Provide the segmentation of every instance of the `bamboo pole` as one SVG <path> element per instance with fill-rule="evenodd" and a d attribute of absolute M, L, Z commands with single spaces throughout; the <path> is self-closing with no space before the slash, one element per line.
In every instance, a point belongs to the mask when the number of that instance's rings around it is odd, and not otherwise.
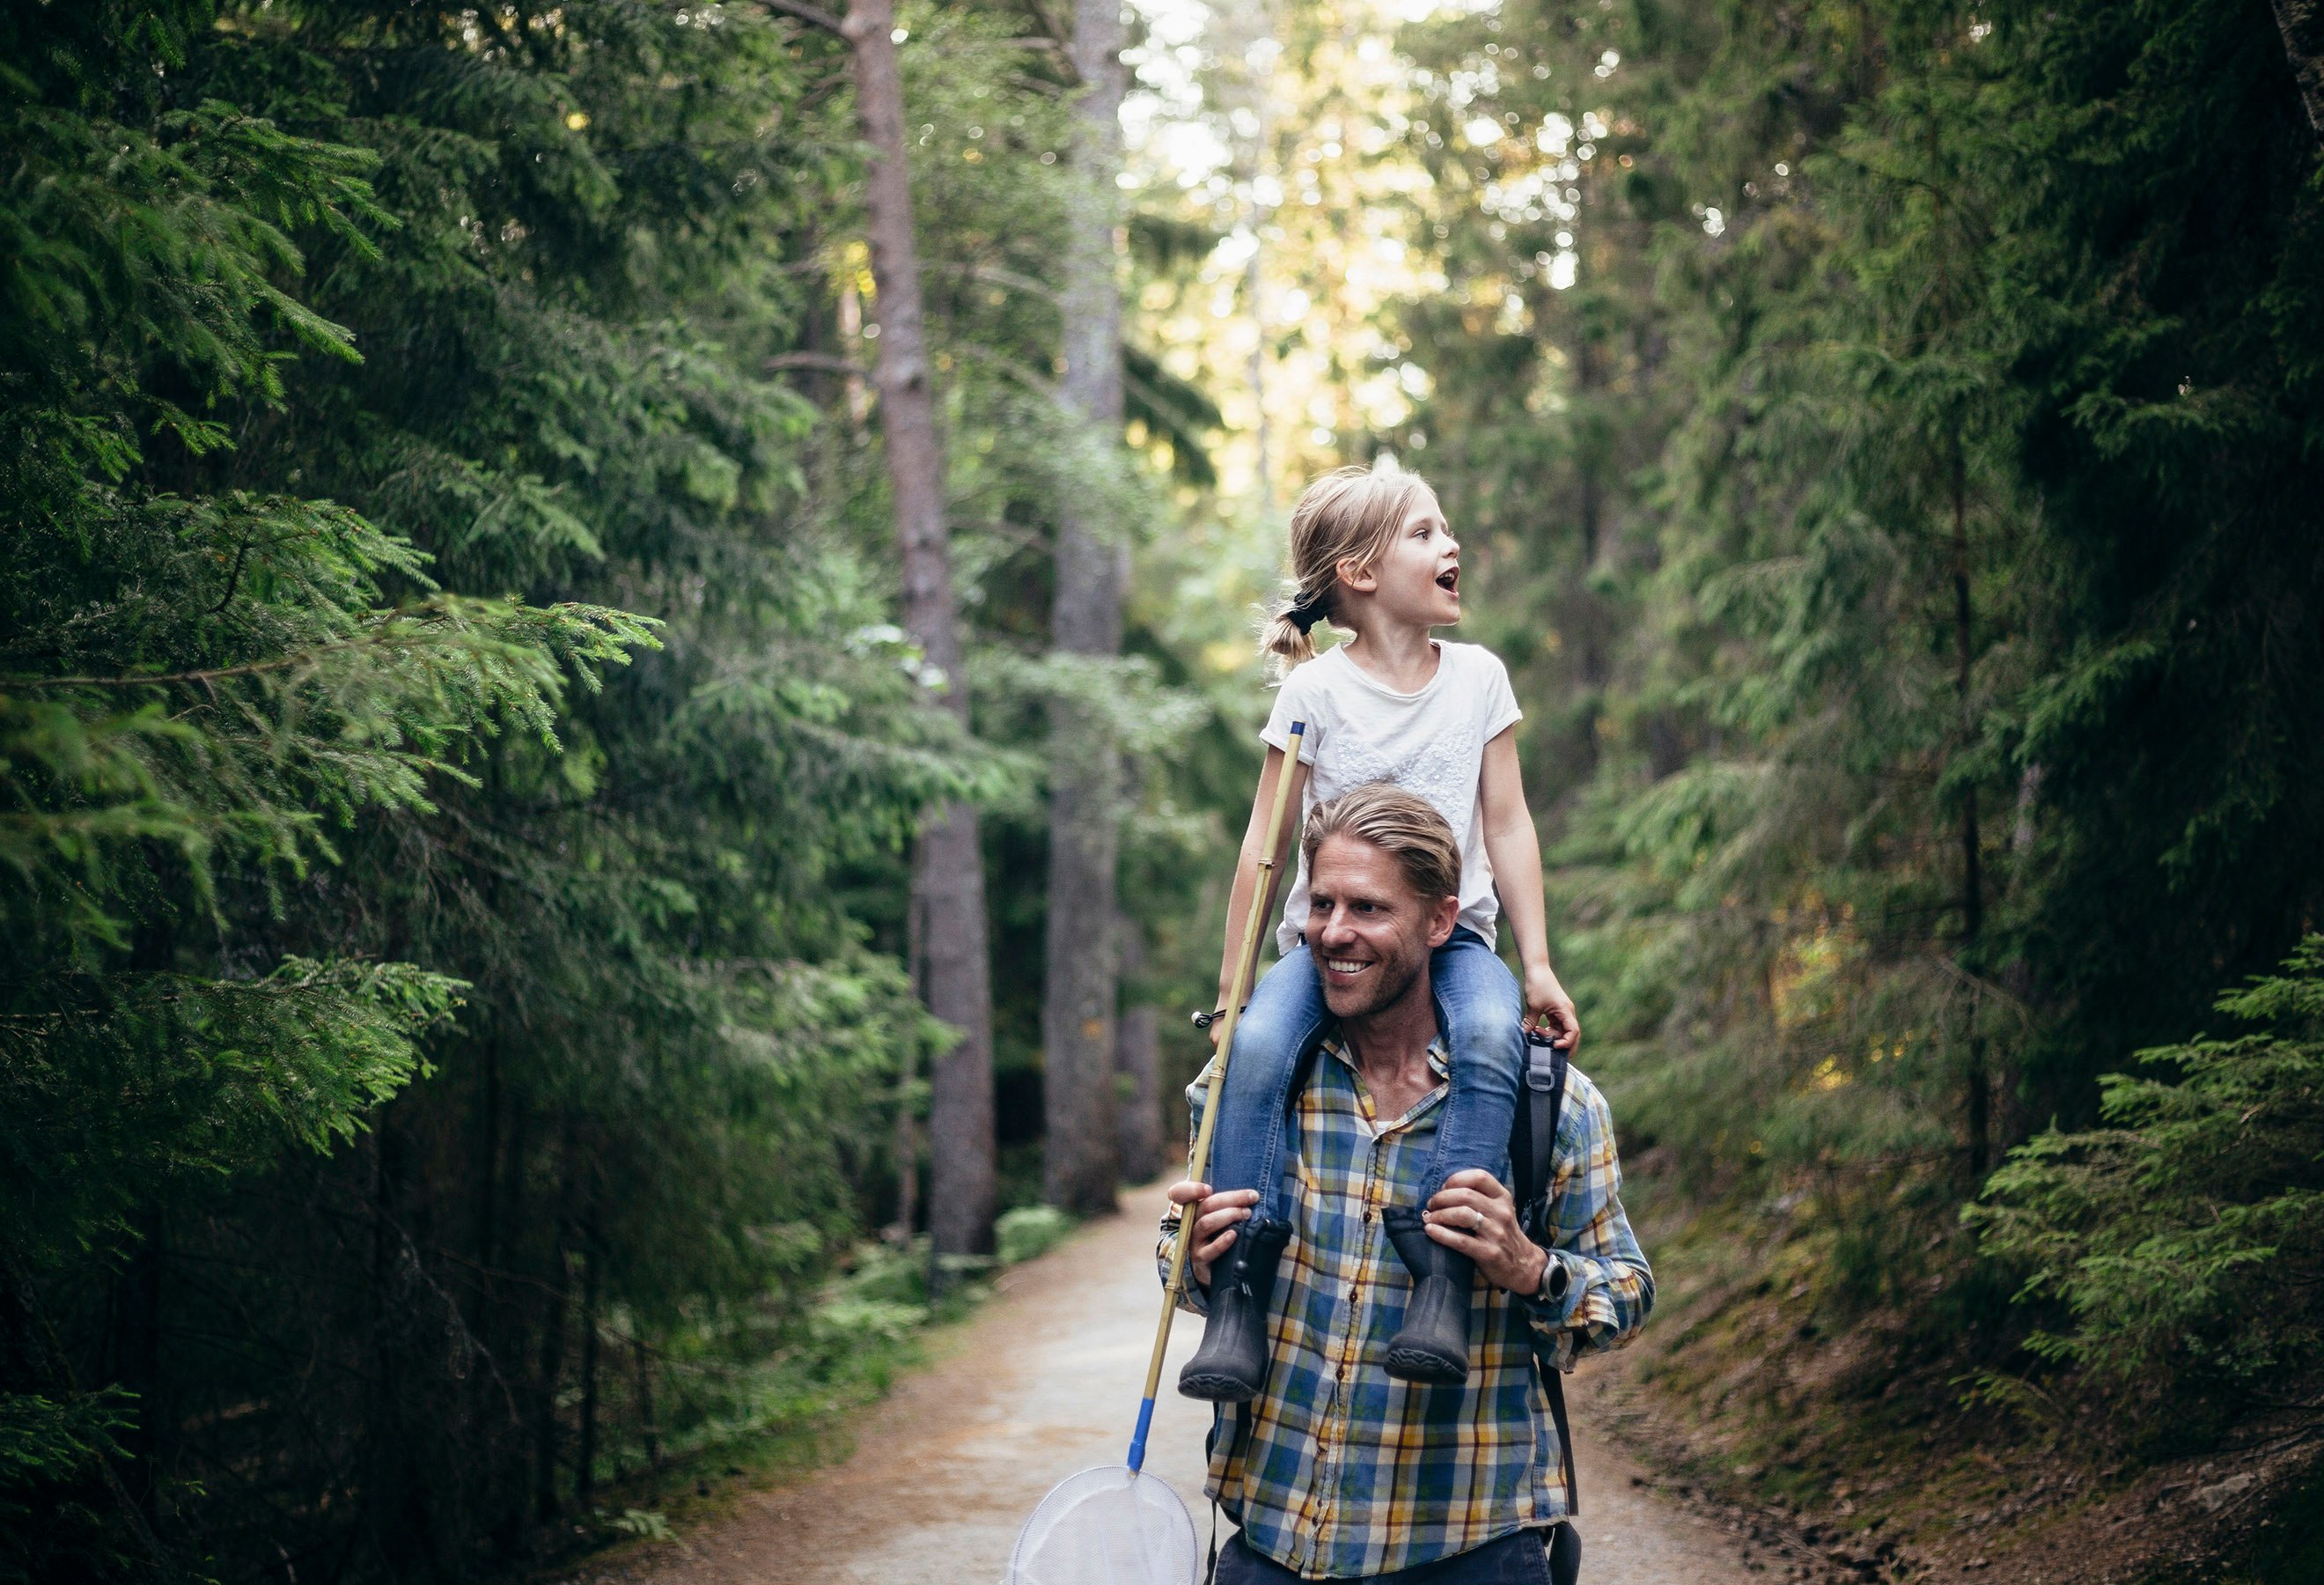
<path fill-rule="evenodd" d="M 1296 780 L 1305 723 L 1295 721 L 1291 726 L 1259 858 L 1259 882 L 1247 921 L 1228 1000 L 1221 1015 L 1222 1023 L 1216 1060 L 1211 1064 L 1202 1121 L 1196 1132 L 1189 1169 L 1192 1181 L 1203 1182 L 1217 1119 L 1220 1095 L 1242 1006 L 1249 996 L 1263 931 L 1273 914 L 1278 854 L 1290 790 Z M 1185 1294 L 1192 1218 L 1183 1214 L 1164 1293 L 1162 1309 L 1145 1385 L 1144 1396 L 1127 1461 L 1133 1473 L 1140 1469 L 1176 1312 Z"/>

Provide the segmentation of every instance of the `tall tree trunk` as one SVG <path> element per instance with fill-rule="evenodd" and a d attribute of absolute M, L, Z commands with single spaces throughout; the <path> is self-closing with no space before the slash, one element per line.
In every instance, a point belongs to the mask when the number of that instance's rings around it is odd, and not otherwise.
<path fill-rule="evenodd" d="M 147 1525 L 159 1518 L 172 1414 L 163 1374 L 163 1283 L 166 1241 L 165 1200 L 144 1195 L 131 1214 L 135 1241 L 115 1286 L 117 1380 L 136 1396 L 134 1417 L 122 1443 L 127 1457 L 126 1483 Z M 140 976 L 159 976 L 175 968 L 175 932 L 168 920 L 148 918 L 133 926 L 129 967 Z M 174 875 L 174 866 L 150 840 L 144 846 L 155 874 Z"/>
<path fill-rule="evenodd" d="M 635 1400 L 646 1465 L 650 1469 L 659 1469 L 662 1461 L 653 1387 L 652 1371 L 645 1342 L 641 1338 L 632 1337 L 631 1343 L 632 1360 Z"/>
<path fill-rule="evenodd" d="M 1118 920 L 1120 971 L 1126 995 L 1134 998 L 1120 1014 L 1117 1031 L 1115 1071 L 1120 1104 L 1118 1123 L 1121 1176 L 1129 1182 L 1146 1182 L 1158 1173 L 1164 1165 L 1158 1027 L 1159 1010 L 1139 994 L 1135 982 L 1145 970 L 1145 931 L 1134 921 L 1125 918 Z"/>
<path fill-rule="evenodd" d="M 136 1239 L 115 1289 L 118 1345 L 117 1379 L 135 1395 L 134 1418 L 121 1443 L 127 1456 L 126 1480 L 147 1524 L 158 1517 L 169 1410 L 162 1378 L 162 1281 L 166 1230 L 161 1202 L 147 1199 L 133 1215 Z"/>
<path fill-rule="evenodd" d="M 1604 424 L 1597 404 L 1606 383 L 1605 356 L 1586 324 L 1578 327 L 1572 348 L 1574 394 L 1572 432 L 1575 436 L 1579 488 L 1577 518 L 1580 533 L 1580 574 L 1567 601 L 1570 626 L 1578 627 L 1580 689 L 1582 700 L 1572 774 L 1577 782 L 1586 781 L 1600 761 L 1602 746 L 1599 732 L 1610 673 L 1609 636 L 1612 614 L 1595 591 L 1594 579 L 1603 551 L 1605 507 Z"/>
<path fill-rule="evenodd" d="M 501 1079 L 497 1043 L 487 1039 L 481 1052 L 483 1071 L 479 1107 L 479 1140 L 476 1152 L 474 1235 L 478 1265 L 488 1273 L 497 1266 L 498 1163 L 500 1152 Z M 489 1295 L 490 1277 L 480 1276 L 479 1288 Z"/>
<path fill-rule="evenodd" d="M 557 1518 L 559 1509 L 555 1479 L 561 1436 L 558 1400 L 566 1343 L 566 1328 L 572 1274 L 569 1256 L 572 1211 L 576 1197 L 576 1145 L 574 1129 L 568 1120 L 563 1138 L 563 1180 L 551 1227 L 551 1269 L 554 1281 L 546 1296 L 546 1311 L 541 1329 L 534 1403 L 534 1513 L 543 1524 Z"/>
<path fill-rule="evenodd" d="M 860 129 L 872 153 L 865 188 L 879 337 L 875 378 L 898 529 L 904 625 L 942 681 L 942 701 L 965 723 L 969 709 L 964 653 L 952 583 L 942 448 L 936 428 L 912 210 L 892 0 L 855 0 L 843 24 L 852 52 Z M 973 809 L 953 803 L 931 815 L 916 847 L 913 884 L 926 932 L 919 984 L 931 1014 L 961 1033 L 957 1043 L 933 1065 L 930 1098 L 930 1224 L 934 1256 L 990 1252 L 995 1187 L 990 975 L 979 821 Z"/>
<path fill-rule="evenodd" d="M 1950 457 L 1952 521 L 1951 570 L 1955 608 L 1956 702 L 1964 752 L 1971 746 L 1976 728 L 1971 691 L 1974 655 L 1969 552 L 1966 524 L 1965 462 L 1957 439 Z M 1963 789 L 1960 816 L 1962 927 L 1960 959 L 1966 963 L 1981 936 L 1983 904 L 1979 821 L 1977 792 L 1973 784 Z M 1980 1181 L 1988 1168 L 1990 1154 L 1990 1089 L 1985 1039 L 1972 1003 L 1965 1102 L 1969 1170 Z"/>
<path fill-rule="evenodd" d="M 1120 772 L 1119 747 L 1096 713 L 1062 697 L 1050 709 L 1050 857 L 1043 1016 L 1046 1199 L 1080 1215 L 1105 1214 L 1114 1208 L 1119 1175 L 1113 1080 L 1117 981 L 1115 896 Z M 1122 28 L 1119 0 L 1077 0 L 1072 54 L 1084 90 L 1077 105 L 1076 174 L 1065 261 L 1063 406 L 1108 453 L 1118 445 L 1124 409 L 1116 248 Z M 1112 496 L 1068 488 L 1060 502 L 1052 626 L 1053 647 L 1061 653 L 1116 657 L 1120 650 L 1127 544 L 1119 529 L 1091 509 Z"/>
<path fill-rule="evenodd" d="M 917 1050 L 907 1050 L 898 1078 L 893 1136 L 896 1175 L 896 1214 L 889 1234 L 899 1247 L 908 1247 L 916 1229 L 920 1191 L 920 1135 L 916 1089 L 918 1076 Z M 907 961 L 914 976 L 915 989 L 925 997 L 926 992 L 921 978 L 925 958 L 924 899 L 916 887 L 907 906 Z"/>
<path fill-rule="evenodd" d="M 2324 138 L 2324 0 L 2273 0 L 2275 17 L 2312 128 Z"/>
<path fill-rule="evenodd" d="M 602 1267 L 602 1243 L 596 1209 L 592 1203 L 582 1239 L 585 1265 L 581 1316 L 581 1394 L 575 1484 L 576 1506 L 586 1512 L 593 1503 L 597 1445 L 599 1340 L 598 1331 Z"/>

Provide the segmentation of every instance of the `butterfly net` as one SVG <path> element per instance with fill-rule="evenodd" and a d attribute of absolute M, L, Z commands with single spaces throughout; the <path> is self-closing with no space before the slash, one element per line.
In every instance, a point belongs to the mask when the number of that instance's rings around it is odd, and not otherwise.
<path fill-rule="evenodd" d="M 1119 1465 L 1085 1470 L 1051 1489 L 1019 1532 L 1002 1585 L 1194 1585 L 1200 1571 L 1195 1528 L 1183 1499 L 1162 1479 Z"/>

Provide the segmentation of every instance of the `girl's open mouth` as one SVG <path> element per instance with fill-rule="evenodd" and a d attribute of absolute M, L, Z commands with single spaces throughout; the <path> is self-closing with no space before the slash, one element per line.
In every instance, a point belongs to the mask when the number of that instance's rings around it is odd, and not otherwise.
<path fill-rule="evenodd" d="M 1439 575 L 1435 579 L 1436 584 L 1449 592 L 1456 593 L 1459 578 L 1459 570 L 1456 566 Z"/>

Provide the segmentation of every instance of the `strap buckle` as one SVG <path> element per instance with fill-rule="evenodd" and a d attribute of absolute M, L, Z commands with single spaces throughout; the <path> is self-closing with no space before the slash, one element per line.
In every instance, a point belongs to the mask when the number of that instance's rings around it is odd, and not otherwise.
<path fill-rule="evenodd" d="M 1525 1080 L 1527 1088 L 1538 1093 L 1548 1094 L 1554 1087 L 1558 1050 L 1550 1040 L 1536 1031 L 1527 1033 L 1526 1063 Z"/>

